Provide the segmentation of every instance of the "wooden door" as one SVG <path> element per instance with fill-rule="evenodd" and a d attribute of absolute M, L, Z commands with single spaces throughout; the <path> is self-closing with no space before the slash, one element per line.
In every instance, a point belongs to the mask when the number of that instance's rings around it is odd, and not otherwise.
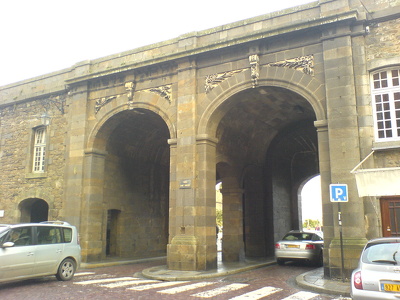
<path fill-rule="evenodd" d="M 400 236 L 400 197 L 385 197 L 381 199 L 381 203 L 382 225 L 383 237 Z"/>

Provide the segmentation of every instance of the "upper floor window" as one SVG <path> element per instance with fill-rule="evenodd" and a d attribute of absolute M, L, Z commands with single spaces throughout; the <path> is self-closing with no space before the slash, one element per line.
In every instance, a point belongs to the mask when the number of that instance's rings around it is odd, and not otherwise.
<path fill-rule="evenodd" d="M 373 104 L 375 128 L 375 136 L 378 141 L 400 140 L 400 68 L 395 68 L 397 69 L 383 70 L 372 74 L 372 90 Z"/>
<path fill-rule="evenodd" d="M 36 173 L 40 173 L 45 171 L 45 165 L 46 143 L 46 128 L 44 127 L 40 127 L 35 129 L 34 135 L 33 156 L 33 172 Z"/>

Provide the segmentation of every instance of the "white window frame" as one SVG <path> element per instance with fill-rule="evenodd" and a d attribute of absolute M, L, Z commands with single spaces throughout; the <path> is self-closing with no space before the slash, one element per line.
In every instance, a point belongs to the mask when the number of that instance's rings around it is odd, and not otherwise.
<path fill-rule="evenodd" d="M 373 111 L 374 123 L 375 140 L 379 142 L 388 141 L 400 141 L 400 67 L 395 68 L 385 69 L 371 73 L 371 90 Z"/>
<path fill-rule="evenodd" d="M 32 164 L 32 172 L 35 173 L 44 173 L 45 171 L 46 146 L 46 127 L 41 126 L 34 129 L 33 153 Z"/>

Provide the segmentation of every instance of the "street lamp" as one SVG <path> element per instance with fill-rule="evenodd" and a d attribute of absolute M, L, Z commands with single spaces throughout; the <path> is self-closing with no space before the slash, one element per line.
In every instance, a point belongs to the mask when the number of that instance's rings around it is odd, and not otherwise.
<path fill-rule="evenodd" d="M 40 116 L 41 124 L 45 126 L 48 126 L 50 123 L 51 118 L 47 111 L 45 112 Z"/>

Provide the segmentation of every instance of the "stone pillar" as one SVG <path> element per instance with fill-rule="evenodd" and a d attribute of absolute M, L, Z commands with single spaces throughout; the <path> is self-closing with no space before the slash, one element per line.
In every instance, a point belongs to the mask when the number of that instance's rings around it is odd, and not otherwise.
<path fill-rule="evenodd" d="M 197 138 L 197 167 L 198 181 L 196 197 L 196 235 L 200 241 L 198 256 L 198 268 L 203 270 L 208 269 L 212 269 L 217 267 L 216 223 L 216 193 L 215 189 L 216 181 L 216 151 L 217 139 L 207 136 L 198 136 Z"/>
<path fill-rule="evenodd" d="M 331 182 L 331 173 L 330 158 L 329 143 L 328 124 L 327 120 L 319 120 L 314 122 L 315 127 L 317 128 L 318 140 L 318 148 L 319 164 L 321 183 L 321 195 L 329 195 L 329 186 Z M 329 246 L 335 234 L 334 229 L 334 217 L 332 207 L 329 197 L 329 196 L 322 197 L 323 226 L 324 236 L 324 248 L 329 250 Z M 329 252 L 324 250 L 324 273 L 326 277 L 330 277 L 329 264 Z"/>
<path fill-rule="evenodd" d="M 174 166 L 171 165 L 171 175 L 173 175 L 170 194 L 170 241 L 167 247 L 167 263 L 169 269 L 180 270 L 204 270 L 216 267 L 216 258 L 217 254 L 215 236 L 215 210 L 215 142 L 210 142 L 202 137 L 196 141 L 196 125 L 197 75 L 196 62 L 189 58 L 179 62 L 178 73 L 177 102 L 177 133 L 176 146 L 174 141 L 170 141 L 171 149 L 171 164 L 175 161 L 175 171 L 173 171 Z M 213 192 L 213 205 L 209 194 Z"/>
<path fill-rule="evenodd" d="M 169 139 L 168 143 L 170 146 L 170 175 L 169 208 L 169 232 L 168 243 L 170 244 L 173 237 L 180 233 L 180 227 L 183 226 L 182 213 L 181 209 L 178 213 L 177 202 L 177 189 L 179 188 L 179 184 L 177 180 L 176 174 L 177 154 L 176 156 L 177 150 L 177 139 Z"/>
<path fill-rule="evenodd" d="M 243 209 L 242 205 L 243 191 L 242 189 L 223 188 L 221 190 L 223 197 L 223 224 L 222 257 L 224 261 L 228 262 L 239 261 L 240 259 L 244 259 L 243 222 Z"/>
<path fill-rule="evenodd" d="M 68 109 L 67 108 L 68 128 L 68 133 L 66 141 L 66 165 L 65 199 L 62 214 L 64 220 L 77 227 L 80 232 L 81 210 L 82 184 L 83 176 L 83 167 L 85 143 L 85 131 L 87 119 L 87 85 L 69 87 L 70 88 L 67 99 Z"/>
<path fill-rule="evenodd" d="M 171 196 L 170 209 L 170 235 L 174 234 L 167 247 L 168 250 L 167 261 L 169 269 L 180 270 L 205 270 L 217 267 L 216 228 L 215 176 L 215 163 L 216 141 L 212 139 L 204 137 L 197 137 L 197 154 L 198 158 L 197 169 L 198 177 L 196 183 L 197 187 L 197 191 L 195 195 L 193 193 L 194 182 L 190 179 L 182 179 L 178 181 L 176 190 L 171 189 L 177 196 L 174 201 Z"/>
<path fill-rule="evenodd" d="M 197 266 L 197 251 L 198 241 L 194 234 L 193 210 L 194 206 L 193 177 L 185 178 L 184 175 L 178 175 L 178 161 L 183 161 L 177 157 L 178 149 L 177 140 L 169 139 L 170 149 L 170 181 L 169 226 L 169 242 L 167 246 L 167 264 L 169 269 L 187 271 L 192 270 L 196 270 Z"/>
<path fill-rule="evenodd" d="M 350 172 L 360 161 L 359 142 L 358 119 L 353 64 L 352 38 L 349 34 L 350 28 L 344 24 L 343 27 L 337 27 L 333 29 L 328 29 L 324 34 L 326 38 L 323 42 L 323 49 L 327 97 L 328 128 L 330 155 L 331 183 L 340 183 L 347 184 L 349 188 L 349 202 L 341 204 L 343 231 L 344 257 L 344 276 L 349 277 L 352 271 L 356 266 L 360 252 L 365 242 L 364 208 L 362 200 L 358 196 L 355 178 Z M 330 277 L 341 277 L 341 255 L 339 239 L 338 208 L 338 203 L 331 203 L 334 232 L 328 230 L 326 237 L 331 240 L 328 251 L 329 255 Z M 328 192 L 324 197 L 330 197 Z M 324 199 L 325 206 L 329 204 Z M 323 211 L 327 214 L 327 208 Z M 330 222 L 328 214 L 328 222 Z M 334 236 L 330 236 L 333 232 Z"/>
<path fill-rule="evenodd" d="M 87 262 L 100 260 L 105 257 L 105 253 L 103 253 L 103 242 L 104 232 L 106 224 L 103 224 L 104 214 L 106 213 L 104 209 L 103 202 L 104 177 L 105 157 L 107 153 L 92 149 L 85 151 L 84 168 L 83 193 L 81 207 L 81 232 L 80 230 L 82 253 L 82 260 Z"/>

